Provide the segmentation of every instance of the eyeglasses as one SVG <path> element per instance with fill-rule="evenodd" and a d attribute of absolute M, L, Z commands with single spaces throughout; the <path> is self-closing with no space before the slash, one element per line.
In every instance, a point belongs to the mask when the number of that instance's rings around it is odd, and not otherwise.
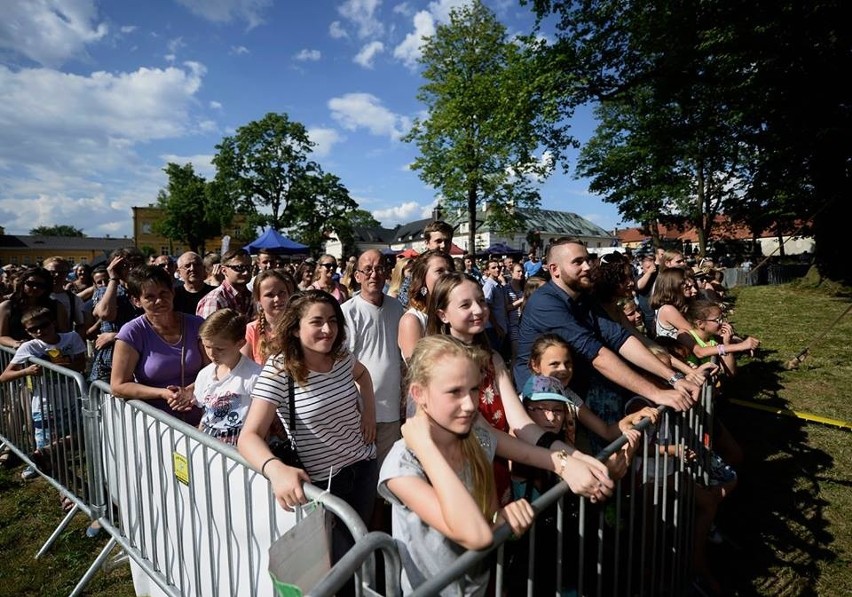
<path fill-rule="evenodd" d="M 565 416 L 565 412 L 564 407 L 560 407 L 552 408 L 541 406 L 535 405 L 526 406 L 528 411 L 548 413 L 554 416 Z"/>
<path fill-rule="evenodd" d="M 381 275 L 385 274 L 387 271 L 386 267 L 378 266 L 376 267 L 366 267 L 361 270 L 355 270 L 367 277 L 370 277 L 372 274 Z"/>
<path fill-rule="evenodd" d="M 223 267 L 226 267 L 237 273 L 244 273 L 250 270 L 250 266 L 246 265 L 238 265 L 240 264 L 234 265 L 228 264 Z"/>
<path fill-rule="evenodd" d="M 49 288 L 47 284 L 42 282 L 29 280 L 24 281 L 24 286 L 34 289 L 44 289 Z"/>
<path fill-rule="evenodd" d="M 320 263 L 319 266 L 320 267 L 326 268 L 327 270 L 331 270 L 335 268 L 337 264 L 333 263 Z"/>
<path fill-rule="evenodd" d="M 40 321 L 42 322 L 37 322 L 25 327 L 26 332 L 33 334 L 44 330 L 51 326 L 53 322 L 45 321 Z"/>
<path fill-rule="evenodd" d="M 726 320 L 727 319 L 723 316 L 719 316 L 719 317 L 712 319 L 704 319 L 704 321 L 709 321 L 714 322 L 720 325 L 722 325 Z"/>

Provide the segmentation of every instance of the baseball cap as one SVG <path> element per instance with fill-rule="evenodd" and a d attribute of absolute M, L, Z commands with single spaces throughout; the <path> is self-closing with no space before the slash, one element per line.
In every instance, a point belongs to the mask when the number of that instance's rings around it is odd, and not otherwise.
<path fill-rule="evenodd" d="M 568 404 L 572 401 L 565 395 L 565 391 L 562 383 L 557 379 L 553 377 L 541 375 L 533 375 L 528 378 L 521 392 L 522 399 L 533 401 L 554 400 Z"/>

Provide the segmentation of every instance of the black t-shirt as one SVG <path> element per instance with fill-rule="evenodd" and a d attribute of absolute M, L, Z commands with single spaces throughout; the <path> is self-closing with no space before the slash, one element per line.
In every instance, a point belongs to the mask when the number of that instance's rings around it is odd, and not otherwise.
<path fill-rule="evenodd" d="M 198 303 L 204 296 L 216 287 L 204 283 L 200 291 L 196 292 L 189 292 L 184 285 L 175 287 L 175 294 L 173 306 L 174 310 L 180 312 L 195 315 Z"/>

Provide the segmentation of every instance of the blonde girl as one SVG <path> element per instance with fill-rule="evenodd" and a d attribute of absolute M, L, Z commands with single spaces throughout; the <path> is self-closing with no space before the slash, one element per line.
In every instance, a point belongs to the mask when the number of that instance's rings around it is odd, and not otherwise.
<path fill-rule="evenodd" d="M 709 300 L 700 299 L 692 302 L 687 310 L 686 317 L 693 324 L 687 335 L 679 336 L 691 351 L 690 361 L 697 365 L 705 363 L 713 357 L 718 356 L 724 369 L 730 376 L 736 372 L 736 354 L 743 352 L 753 353 L 759 346 L 760 342 L 757 338 L 749 337 L 742 339 L 735 336 L 733 328 L 726 320 L 721 305 Z"/>
<path fill-rule="evenodd" d="M 257 318 L 246 326 L 245 343 L 241 349 L 242 353 L 260 365 L 264 364 L 269 356 L 277 351 L 274 332 L 276 326 L 283 316 L 289 297 L 295 292 L 296 286 L 294 279 L 288 273 L 274 269 L 270 269 L 259 272 L 254 281 L 252 292 L 252 298 L 257 314 Z"/>
<path fill-rule="evenodd" d="M 409 277 L 411 272 L 412 262 L 411 258 L 402 257 L 398 259 L 393 269 L 387 294 L 394 298 L 398 298 L 400 289 L 405 278 Z"/>
<path fill-rule="evenodd" d="M 548 434 L 534 423 L 523 406 L 515 390 L 508 370 L 501 356 L 490 347 L 484 331 L 489 312 L 482 288 L 469 274 L 452 272 L 442 276 L 435 285 L 428 307 L 429 316 L 427 330 L 429 336 L 441 334 L 454 337 L 466 344 L 481 347 L 487 356 L 483 363 L 479 389 L 478 410 L 486 422 L 495 429 L 506 433 L 510 432 L 528 444 L 550 448 L 557 447 L 583 461 L 599 479 L 610 483 L 605 465 L 564 443 L 563 438 L 555 434 Z M 511 481 L 507 460 L 496 459 L 494 465 L 498 496 L 502 504 L 511 497 Z"/>
<path fill-rule="evenodd" d="M 404 360 L 407 361 L 411 356 L 417 341 L 425 335 L 426 331 L 428 297 L 436 282 L 444 273 L 453 271 L 453 263 L 448 254 L 438 250 L 428 250 L 417 257 L 414 261 L 411 274 L 411 283 L 409 287 L 409 307 L 400 320 L 398 335 L 398 343 Z"/>

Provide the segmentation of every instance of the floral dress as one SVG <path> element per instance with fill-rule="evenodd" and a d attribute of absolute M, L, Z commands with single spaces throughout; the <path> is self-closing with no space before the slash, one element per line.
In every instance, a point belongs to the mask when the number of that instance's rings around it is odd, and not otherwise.
<path fill-rule="evenodd" d="M 480 386 L 480 392 L 479 411 L 491 427 L 509 433 L 509 427 L 506 417 L 502 400 L 497 382 L 493 359 L 489 359 L 487 364 L 483 370 Z M 512 488 L 510 470 L 506 459 L 495 455 L 493 462 L 494 476 L 498 500 L 501 506 L 507 504 L 512 501 Z"/>

